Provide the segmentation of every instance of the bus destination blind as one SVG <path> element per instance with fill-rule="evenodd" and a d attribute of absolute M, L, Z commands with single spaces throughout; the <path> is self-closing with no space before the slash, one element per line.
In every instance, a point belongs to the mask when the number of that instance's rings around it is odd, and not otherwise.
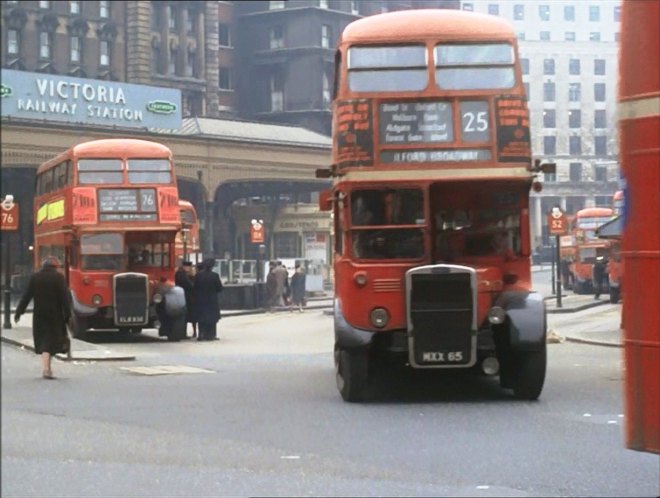
<path fill-rule="evenodd" d="M 454 138 L 452 119 L 452 108 L 450 103 L 437 101 L 433 102 L 389 102 L 380 104 L 379 121 L 380 145 L 395 145 L 421 143 L 441 143 L 452 142 Z"/>
<path fill-rule="evenodd" d="M 99 208 L 101 221 L 152 221 L 156 220 L 155 206 L 154 202 L 155 194 L 154 189 L 99 189 Z"/>

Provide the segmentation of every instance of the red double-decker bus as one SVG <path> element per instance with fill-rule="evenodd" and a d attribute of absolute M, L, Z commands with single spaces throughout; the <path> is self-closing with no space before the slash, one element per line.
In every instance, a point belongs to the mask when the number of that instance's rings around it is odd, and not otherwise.
<path fill-rule="evenodd" d="M 579 294 L 593 292 L 593 268 L 597 257 L 605 258 L 609 256 L 611 241 L 598 238 L 596 231 L 599 227 L 612 220 L 614 211 L 610 208 L 594 207 L 580 210 L 576 213 L 573 230 L 575 238 L 575 258 L 570 268 L 574 278 L 574 293 Z"/>
<path fill-rule="evenodd" d="M 179 204 L 182 227 L 181 231 L 177 235 L 175 241 L 175 251 L 177 267 L 184 261 L 190 261 L 194 263 L 200 263 L 203 259 L 200 242 L 199 220 L 194 206 L 191 202 L 180 199 Z"/>
<path fill-rule="evenodd" d="M 88 329 L 110 329 L 138 332 L 143 328 L 157 325 L 155 306 L 163 297 L 156 291 L 162 281 L 174 281 L 174 239 L 181 228 L 178 193 L 171 151 L 166 146 L 149 141 L 129 139 L 108 139 L 86 142 L 75 146 L 41 165 L 37 171 L 34 207 L 35 231 L 35 268 L 47 255 L 55 255 L 63 262 L 73 301 L 75 337 L 84 337 Z"/>
<path fill-rule="evenodd" d="M 543 388 L 546 366 L 546 314 L 541 294 L 531 291 L 530 270 L 529 194 L 538 165 L 532 167 L 527 104 L 520 71 L 515 32 L 502 18 L 461 11 L 426 9 L 381 14 L 355 21 L 344 30 L 336 55 L 335 99 L 333 105 L 333 163 L 330 169 L 316 171 L 319 177 L 333 177 L 333 188 L 321 197 L 321 207 L 334 210 L 335 355 L 337 386 L 344 401 L 362 400 L 379 363 L 375 359 L 385 356 L 420 369 L 473 368 L 492 374 L 499 373 L 501 385 L 523 399 L 537 399 Z"/>

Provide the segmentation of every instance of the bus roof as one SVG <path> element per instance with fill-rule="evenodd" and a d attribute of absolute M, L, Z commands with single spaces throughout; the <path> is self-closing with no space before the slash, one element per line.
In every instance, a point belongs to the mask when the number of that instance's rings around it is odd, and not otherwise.
<path fill-rule="evenodd" d="M 356 21 L 348 25 L 343 32 L 341 43 L 356 44 L 360 43 L 410 41 L 420 41 L 432 38 L 445 41 L 477 41 L 510 40 L 516 37 L 512 27 L 503 19 L 496 16 L 450 9 L 417 9 L 393 12 L 370 16 Z"/>
<path fill-rule="evenodd" d="M 155 158 L 171 158 L 171 150 L 166 146 L 156 142 L 144 140 L 125 138 L 127 139 L 104 139 L 85 142 L 75 145 L 69 149 L 44 163 L 37 169 L 39 173 L 59 163 L 63 160 L 70 154 L 77 157 L 98 158 L 126 157 Z"/>
<path fill-rule="evenodd" d="M 612 216 L 614 211 L 610 208 L 596 207 L 587 208 L 580 210 L 575 214 L 577 218 L 589 217 L 593 217 Z"/>

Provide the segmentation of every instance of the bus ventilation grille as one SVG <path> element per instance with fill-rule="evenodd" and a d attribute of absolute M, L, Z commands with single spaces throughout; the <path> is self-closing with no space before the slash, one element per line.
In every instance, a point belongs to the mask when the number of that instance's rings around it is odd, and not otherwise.
<path fill-rule="evenodd" d="M 402 287 L 401 283 L 401 279 L 393 278 L 395 279 L 375 279 L 373 283 L 373 288 L 375 292 L 399 292 Z"/>

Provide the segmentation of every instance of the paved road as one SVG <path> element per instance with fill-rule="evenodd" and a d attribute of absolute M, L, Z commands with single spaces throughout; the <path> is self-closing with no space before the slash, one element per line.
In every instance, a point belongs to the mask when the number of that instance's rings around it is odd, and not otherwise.
<path fill-rule="evenodd" d="M 56 364 L 57 381 L 40 380 L 36 356 L 2 344 L 2 496 L 281 496 L 396 495 L 422 496 L 658 496 L 660 476 L 658 457 L 623 449 L 620 350 L 567 343 L 550 345 L 548 381 L 540 402 L 516 402 L 491 379 L 449 375 L 402 374 L 399 378 L 382 379 L 369 402 L 355 405 L 342 402 L 334 385 L 331 317 L 312 311 L 235 317 L 220 323 L 222 341 L 211 343 L 154 344 L 154 337 L 120 345 L 139 354 L 135 363 Z M 155 367 L 164 365 L 194 367 L 211 372 L 144 375 L 120 369 L 124 367 Z"/>

